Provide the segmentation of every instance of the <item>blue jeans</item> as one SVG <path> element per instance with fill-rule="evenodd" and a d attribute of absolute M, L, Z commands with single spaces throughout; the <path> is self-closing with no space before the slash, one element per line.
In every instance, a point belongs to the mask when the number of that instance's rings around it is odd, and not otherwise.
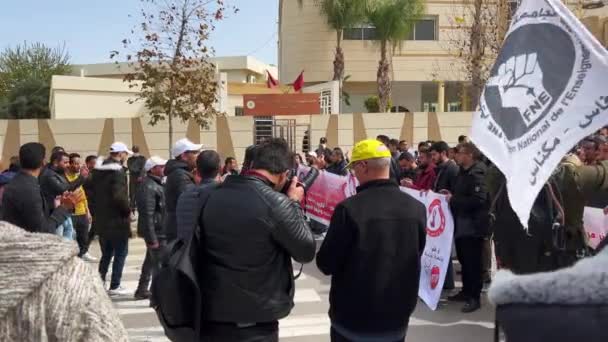
<path fill-rule="evenodd" d="M 110 285 L 110 289 L 117 289 L 120 285 L 126 258 L 128 254 L 128 238 L 100 238 L 99 241 L 102 255 L 101 256 L 99 267 L 99 272 L 102 279 L 105 282 L 110 263 L 114 259 L 112 266 L 112 273 Z"/>
<path fill-rule="evenodd" d="M 57 227 L 56 234 L 57 235 L 61 236 L 67 240 L 71 240 L 70 241 L 74 239 L 74 230 L 73 223 L 71 217 L 68 217 L 61 225 Z"/>

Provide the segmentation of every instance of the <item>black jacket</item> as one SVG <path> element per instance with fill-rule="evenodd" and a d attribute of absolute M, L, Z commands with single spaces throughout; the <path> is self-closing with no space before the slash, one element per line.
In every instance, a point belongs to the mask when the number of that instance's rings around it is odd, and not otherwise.
<path fill-rule="evenodd" d="M 347 164 L 346 161 L 342 160 L 342 161 L 338 163 L 334 163 L 328 166 L 326 169 L 327 172 L 338 175 L 345 176 L 348 174 L 348 170 L 346 168 Z"/>
<path fill-rule="evenodd" d="M 435 168 L 436 178 L 432 190 L 437 193 L 443 190 L 447 190 L 453 192 L 455 187 L 457 178 L 459 173 L 459 167 L 453 160 L 449 160 L 440 164 Z"/>
<path fill-rule="evenodd" d="M 398 184 L 399 184 L 400 180 L 399 178 L 401 174 L 401 169 L 399 165 L 398 160 L 394 158 L 391 158 L 390 169 L 390 179 Z"/>
<path fill-rule="evenodd" d="M 163 221 L 165 205 L 164 196 L 164 190 L 162 184 L 162 180 L 158 177 L 148 174 L 143 180 L 136 194 L 136 202 L 139 215 L 138 220 L 138 235 L 144 238 L 146 244 L 152 244 L 166 239 L 166 235 L 164 231 Z"/>
<path fill-rule="evenodd" d="M 2 220 L 6 221 L 22 228 L 30 232 L 50 233 L 54 234 L 58 226 L 65 222 L 70 215 L 68 211 L 62 207 L 54 208 L 48 208 L 43 198 L 38 178 L 21 171 L 14 176 L 10 183 L 5 186 L 2 201 Z"/>
<path fill-rule="evenodd" d="M 274 190 L 269 182 L 253 176 L 231 176 L 217 189 L 212 192 L 202 213 L 200 224 L 205 247 L 203 265 L 202 291 L 204 306 L 203 318 L 212 321 L 247 323 L 272 322 L 287 316 L 294 305 L 293 300 L 295 288 L 292 265 L 292 258 L 301 263 L 313 261 L 315 253 L 315 241 L 299 204 L 290 200 L 284 195 Z"/>
<path fill-rule="evenodd" d="M 420 269 L 420 260 L 426 241 L 426 210 L 422 204 L 399 189 L 397 185 L 390 180 L 377 180 L 358 187 L 356 195 L 345 200 L 337 206 L 332 217 L 328 232 L 316 258 L 317 266 L 325 275 L 332 275 L 330 295 L 330 309 L 329 314 L 332 321 L 351 331 L 365 333 L 396 331 L 404 328 L 417 303 Z"/>
<path fill-rule="evenodd" d="M 40 187 L 42 191 L 48 215 L 53 208 L 54 208 L 55 198 L 67 191 L 74 191 L 84 183 L 84 179 L 80 174 L 77 179 L 70 183 L 65 176 L 63 170 L 59 170 L 52 166 L 49 166 L 44 169 L 42 173 L 39 177 Z"/>
<path fill-rule="evenodd" d="M 187 241 L 198 224 L 201 207 L 201 201 L 200 199 L 204 192 L 214 190 L 219 184 L 212 179 L 203 179 L 200 185 L 190 187 L 179 197 L 176 210 L 177 238 Z"/>
<path fill-rule="evenodd" d="M 179 197 L 189 186 L 193 186 L 195 182 L 192 170 L 187 163 L 180 160 L 173 159 L 166 164 L 165 171 L 166 181 L 164 190 L 165 194 L 166 213 L 165 218 L 165 230 L 168 242 L 177 238 L 177 227 L 176 208 Z"/>
<path fill-rule="evenodd" d="M 450 201 L 450 206 L 455 222 L 455 238 L 466 237 L 486 237 L 489 233 L 489 203 L 487 189 L 485 179 L 487 168 L 485 164 L 481 162 L 477 162 L 468 169 L 461 168 L 457 178 L 452 197 Z"/>
<path fill-rule="evenodd" d="M 98 233 L 101 238 L 127 238 L 131 235 L 130 226 L 130 214 L 131 212 L 129 204 L 127 178 L 126 172 L 122 165 L 112 159 L 108 159 L 101 165 L 97 165 L 90 174 L 92 207 L 94 213 L 93 228 Z"/>

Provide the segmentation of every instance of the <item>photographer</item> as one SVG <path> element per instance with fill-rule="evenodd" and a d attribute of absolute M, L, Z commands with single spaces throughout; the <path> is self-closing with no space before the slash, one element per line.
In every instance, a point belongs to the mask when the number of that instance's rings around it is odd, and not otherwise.
<path fill-rule="evenodd" d="M 293 178 L 285 194 L 279 192 L 289 180 L 290 168 L 293 163 L 293 155 L 283 139 L 271 139 L 257 147 L 250 169 L 241 176 L 228 177 L 224 183 L 210 195 L 203 208 L 199 224 L 204 245 L 202 265 L 203 285 L 201 291 L 205 305 L 203 311 L 204 322 L 201 329 L 203 340 L 239 342 L 253 340 L 278 341 L 278 320 L 287 316 L 294 305 L 295 282 L 293 277 L 292 258 L 301 263 L 312 262 L 315 252 L 315 242 L 300 205 L 304 192 L 296 177 Z"/>

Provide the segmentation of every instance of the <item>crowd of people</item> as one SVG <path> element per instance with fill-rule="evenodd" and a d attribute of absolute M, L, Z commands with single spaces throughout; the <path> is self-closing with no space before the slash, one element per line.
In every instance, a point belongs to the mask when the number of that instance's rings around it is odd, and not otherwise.
<path fill-rule="evenodd" d="M 109 296 L 134 294 L 120 284 L 128 250 L 132 222 L 137 219 L 137 234 L 145 240 L 147 250 L 135 296 L 136 300 L 150 299 L 150 281 L 159 269 L 170 243 L 189 240 L 195 234 L 202 236 L 204 255 L 200 269 L 202 305 L 201 340 L 226 341 L 278 341 L 278 321 L 292 311 L 295 287 L 292 262 L 307 263 L 315 259 L 322 273 L 332 276 L 329 311 L 332 341 L 353 341 L 368 340 L 401 341 L 406 337 L 409 318 L 416 306 L 421 258 L 426 238 L 426 211 L 424 206 L 400 190 L 399 186 L 446 195 L 455 223 L 454 244 L 462 275 L 462 290 L 448 297 L 450 301 L 463 302 L 462 313 L 469 313 L 480 309 L 483 284 L 491 282 L 491 263 L 494 243 L 498 265 L 522 274 L 563 268 L 590 254 L 582 224 L 582 208 L 586 205 L 606 208 L 608 186 L 608 127 L 581 142 L 555 171 L 547 187 L 558 200 L 548 211 L 542 192 L 532 213 L 529 232 L 540 234 L 516 233 L 519 223 L 505 197 L 504 177 L 464 135 L 455 148 L 442 141 L 424 141 L 415 150 L 407 143 L 383 135 L 357 143 L 350 154 L 337 147 L 330 149 L 324 137 L 316 150 L 298 155 L 281 139 L 269 139 L 247 149 L 241 169 L 233 156 L 222 161 L 218 153 L 184 138 L 175 143 L 168 161 L 156 156 L 146 159 L 136 146 L 131 150 L 122 142 L 112 143 L 107 156 L 81 156 L 56 146 L 48 156 L 43 144 L 25 143 L 0 177 L 1 219 L 30 233 L 46 233 L 77 242 L 76 256 L 87 262 L 97 260 L 88 251 L 94 236 L 98 236 L 101 254 L 97 271 Z M 329 227 L 306 218 L 301 206 L 306 192 L 293 171 L 300 163 L 341 176 L 352 173 L 360 183 L 356 194 L 336 206 Z M 450 259 L 444 290 L 455 290 L 454 268 Z M 325 235 L 318 252 L 313 232 Z M 106 282 L 111 263 L 111 278 Z"/>

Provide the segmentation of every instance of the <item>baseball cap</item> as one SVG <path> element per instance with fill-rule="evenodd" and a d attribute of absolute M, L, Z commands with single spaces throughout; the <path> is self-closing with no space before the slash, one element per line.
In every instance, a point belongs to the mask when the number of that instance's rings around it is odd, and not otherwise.
<path fill-rule="evenodd" d="M 114 153 L 125 152 L 129 154 L 133 154 L 133 152 L 132 151 L 128 149 L 127 145 L 121 142 L 115 142 L 111 145 L 110 150 L 110 152 Z"/>
<path fill-rule="evenodd" d="M 352 151 L 351 160 L 347 167 L 352 167 L 353 163 L 370 159 L 387 158 L 391 158 L 391 153 L 387 146 L 386 146 L 381 142 L 374 139 L 370 139 L 364 140 L 356 144 Z"/>
<path fill-rule="evenodd" d="M 144 167 L 146 172 L 148 172 L 152 169 L 157 166 L 163 166 L 165 165 L 167 161 L 158 156 L 151 156 L 146 162 Z"/>
<path fill-rule="evenodd" d="M 313 157 L 313 158 L 317 158 L 318 157 L 316 152 L 312 151 L 308 152 L 307 151 L 307 155 Z"/>
<path fill-rule="evenodd" d="M 175 158 L 176 157 L 186 152 L 191 151 L 200 151 L 204 145 L 200 144 L 195 144 L 188 139 L 184 138 L 179 140 L 174 144 L 174 146 L 172 150 L 172 154 Z"/>

